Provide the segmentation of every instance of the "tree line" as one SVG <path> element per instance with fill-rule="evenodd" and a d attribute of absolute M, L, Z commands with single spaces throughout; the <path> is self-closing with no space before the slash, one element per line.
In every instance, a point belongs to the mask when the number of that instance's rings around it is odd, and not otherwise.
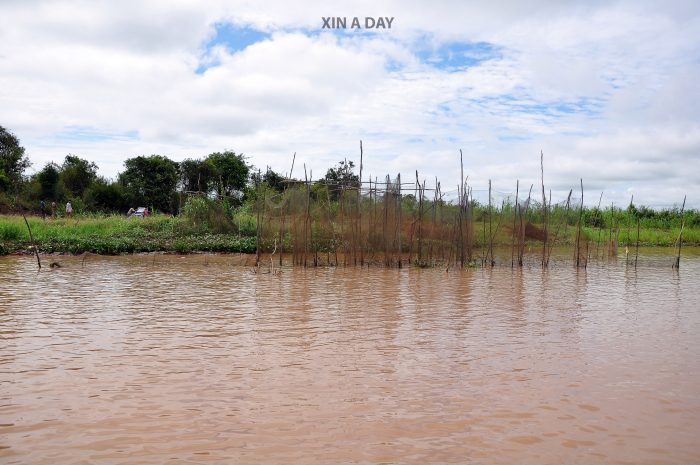
<path fill-rule="evenodd" d="M 127 159 L 124 163 L 124 168 L 114 180 L 98 175 L 98 166 L 93 162 L 73 154 L 67 154 L 61 163 L 49 162 L 33 175 L 24 174 L 31 164 L 18 138 L 11 132 L 0 125 L 0 206 L 17 206 L 36 211 L 41 201 L 63 203 L 70 201 L 77 211 L 112 212 L 125 212 L 132 207 L 144 206 L 160 212 L 177 214 L 182 203 L 183 194 L 199 193 L 225 200 L 231 206 L 239 205 L 248 198 L 254 197 L 258 187 L 262 185 L 280 192 L 284 190 L 289 180 L 268 168 L 264 173 L 247 163 L 244 155 L 230 151 L 214 152 L 203 158 L 188 158 L 178 163 L 163 155 L 138 156 Z M 342 184 L 357 187 L 360 183 L 352 161 L 341 161 L 337 167 L 330 168 L 323 179 L 314 187 L 316 191 L 325 186 L 336 186 L 329 189 L 331 198 L 337 197 L 337 186 Z"/>
<path fill-rule="evenodd" d="M 135 156 L 124 161 L 124 170 L 113 180 L 100 176 L 96 163 L 69 153 L 60 164 L 51 162 L 32 175 L 24 175 L 31 164 L 17 137 L 0 125 L 0 212 L 12 211 L 18 207 L 38 211 L 40 201 L 62 203 L 70 201 L 76 211 L 109 212 L 125 213 L 129 208 L 143 206 L 159 212 L 177 214 L 190 194 L 199 193 L 208 197 L 224 200 L 227 207 L 236 207 L 247 201 L 254 201 L 261 189 L 280 192 L 300 182 L 280 174 L 268 168 L 263 172 L 248 164 L 243 155 L 232 151 L 214 152 L 203 158 L 189 158 L 177 163 L 164 155 Z M 310 185 L 310 196 L 314 201 L 337 202 L 342 191 L 359 187 L 361 183 L 352 161 L 344 160 L 327 170 L 325 176 Z M 677 208 L 658 210 L 642 206 L 629 205 L 625 212 L 650 226 L 666 227 L 678 221 L 679 213 Z M 584 224 L 591 227 L 605 227 L 608 221 L 612 221 L 610 214 L 594 207 L 584 209 L 581 216 Z M 700 211 L 689 209 L 685 211 L 686 223 L 691 226 L 700 225 Z M 402 201 L 410 211 L 419 200 L 413 195 L 406 193 Z M 472 200 L 474 211 L 481 215 L 484 208 Z M 533 202 L 533 212 L 538 212 L 537 203 Z"/>

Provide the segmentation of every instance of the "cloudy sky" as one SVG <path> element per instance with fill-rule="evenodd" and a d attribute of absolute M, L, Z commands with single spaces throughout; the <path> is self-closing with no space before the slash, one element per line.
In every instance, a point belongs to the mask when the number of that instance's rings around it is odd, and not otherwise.
<path fill-rule="evenodd" d="M 545 183 L 559 201 L 584 178 L 585 200 L 596 203 L 602 190 L 604 203 L 626 204 L 634 193 L 635 203 L 661 207 L 679 204 L 687 193 L 690 206 L 700 207 L 700 4 L 696 1 L 551 2 L 379 1 L 328 2 L 324 1 L 57 1 L 1 0 L 0 5 L 0 124 L 18 135 L 37 171 L 48 161 L 60 162 L 68 152 L 95 161 L 104 176 L 115 177 L 127 157 L 160 153 L 177 161 L 227 149 L 244 153 L 254 166 L 289 172 L 294 151 L 297 155 L 294 175 L 299 176 L 304 162 L 316 178 L 344 157 L 359 162 L 359 140 L 364 141 L 364 176 L 403 173 L 403 178 L 440 178 L 444 191 L 454 191 L 459 181 L 459 149 L 464 151 L 465 174 L 481 199 L 491 178 L 497 200 L 515 191 L 515 183 L 539 183 L 539 153 L 545 152 Z M 350 29 L 352 17 L 394 18 L 390 29 Z M 348 29 L 324 30 L 322 17 L 346 17 Z"/>

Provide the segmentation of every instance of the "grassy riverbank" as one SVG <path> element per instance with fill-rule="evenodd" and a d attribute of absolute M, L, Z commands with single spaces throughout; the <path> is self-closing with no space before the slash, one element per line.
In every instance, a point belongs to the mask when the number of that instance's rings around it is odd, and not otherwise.
<path fill-rule="evenodd" d="M 184 218 L 159 215 L 143 219 L 128 219 L 122 216 L 80 216 L 70 219 L 64 218 L 44 220 L 35 216 L 28 218 L 36 244 L 42 253 L 64 253 L 79 254 L 85 252 L 110 255 L 117 254 L 160 251 L 178 253 L 204 252 L 245 253 L 254 253 L 256 248 L 255 219 L 252 214 L 242 212 L 233 222 L 238 232 L 213 234 L 203 227 L 196 228 Z M 29 234 L 23 218 L 17 215 L 0 215 L 0 254 L 22 253 L 32 249 Z M 678 238 L 679 227 L 662 227 L 645 226 L 640 229 L 640 246 L 673 246 Z M 700 246 L 700 226 L 685 226 L 683 244 Z M 609 237 L 609 230 L 585 227 L 584 232 L 589 241 L 605 243 Z M 556 243 L 560 245 L 574 244 L 575 240 L 575 227 L 569 226 L 560 230 Z M 502 225 L 495 237 L 494 245 L 510 246 L 511 241 L 510 231 Z M 474 225 L 475 246 L 480 247 L 483 241 L 483 223 L 476 221 Z M 628 240 L 628 229 L 622 224 L 618 237 L 620 246 L 624 247 Z M 636 245 L 636 227 L 629 229 L 629 244 Z"/>
<path fill-rule="evenodd" d="M 28 218 L 36 244 L 42 253 L 69 253 L 76 254 L 87 252 L 102 254 L 117 254 L 158 251 L 184 253 L 201 251 L 218 252 L 239 252 L 250 253 L 255 252 L 255 237 L 240 236 L 236 234 L 213 234 L 194 229 L 178 218 L 161 215 L 142 219 L 128 219 L 122 216 L 93 216 L 44 220 L 37 217 Z M 0 254 L 19 253 L 29 250 L 31 245 L 28 231 L 22 216 L 0 215 Z"/>

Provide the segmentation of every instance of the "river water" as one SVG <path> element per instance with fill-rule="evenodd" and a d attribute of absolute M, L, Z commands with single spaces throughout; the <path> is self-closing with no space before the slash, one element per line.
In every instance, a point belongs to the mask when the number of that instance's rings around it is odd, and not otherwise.
<path fill-rule="evenodd" d="M 691 250 L 675 273 L 668 255 L 642 254 L 636 271 L 622 260 L 577 271 L 567 264 L 543 272 L 535 267 L 512 271 L 509 267 L 481 270 L 349 268 L 285 269 L 279 274 L 253 273 L 230 256 L 44 257 L 44 264 L 57 259 L 63 267 L 37 272 L 33 257 L 0 257 L 0 464 L 367 464 L 388 463 L 589 464 L 700 464 L 700 254 Z"/>

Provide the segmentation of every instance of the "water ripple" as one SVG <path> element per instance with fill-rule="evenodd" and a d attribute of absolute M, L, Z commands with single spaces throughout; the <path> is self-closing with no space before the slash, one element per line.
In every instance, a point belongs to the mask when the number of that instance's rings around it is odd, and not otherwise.
<path fill-rule="evenodd" d="M 592 265 L 586 271 L 559 265 L 548 270 L 499 268 L 482 270 L 406 269 L 284 269 L 280 275 L 251 274 L 232 256 L 157 256 L 98 258 L 61 257 L 62 268 L 37 273 L 30 257 L 0 257 L 0 459 L 4 463 L 261 463 L 463 463 L 467 461 L 497 463 L 544 463 L 579 462 L 698 463 L 700 452 L 695 437 L 700 429 L 700 304 L 700 257 L 684 258 L 680 274 L 669 269 L 666 257 L 651 252 L 636 271 L 621 261 Z"/>

